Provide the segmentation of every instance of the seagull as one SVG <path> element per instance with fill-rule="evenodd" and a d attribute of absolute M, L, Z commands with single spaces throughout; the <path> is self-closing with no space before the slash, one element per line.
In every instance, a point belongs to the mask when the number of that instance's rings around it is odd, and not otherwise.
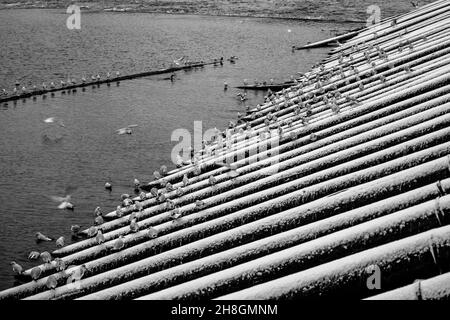
<path fill-rule="evenodd" d="M 106 182 L 105 185 L 105 189 L 110 190 L 112 190 L 112 184 L 110 182 Z"/>
<path fill-rule="evenodd" d="M 78 234 L 81 228 L 79 225 L 72 225 L 71 228 L 70 227 L 72 233 L 76 235 L 77 234 Z"/>
<path fill-rule="evenodd" d="M 102 216 L 97 216 L 94 220 L 94 224 L 96 225 L 100 225 L 104 223 L 104 220 Z"/>
<path fill-rule="evenodd" d="M 162 187 L 166 187 L 169 182 L 168 183 L 167 179 L 163 179 L 165 178 L 161 179 L 160 184 Z"/>
<path fill-rule="evenodd" d="M 95 238 L 96 238 L 96 240 L 97 244 L 101 244 L 105 242 L 105 238 L 103 234 L 101 229 L 99 229 Z"/>
<path fill-rule="evenodd" d="M 56 269 L 57 271 L 61 271 L 65 270 L 66 266 L 66 263 L 61 258 L 57 258 L 54 260 L 56 264 Z"/>
<path fill-rule="evenodd" d="M 122 206 L 124 207 L 128 207 L 132 205 L 133 205 L 133 200 L 129 199 L 131 198 L 127 198 L 122 201 Z"/>
<path fill-rule="evenodd" d="M 158 180 L 162 178 L 161 174 L 157 171 L 154 171 L 153 176 L 154 174 L 155 179 Z"/>
<path fill-rule="evenodd" d="M 134 182 L 134 187 L 135 189 L 139 189 L 140 185 L 140 181 L 139 180 L 135 178 L 133 184 Z"/>
<path fill-rule="evenodd" d="M 160 173 L 164 176 L 167 175 L 167 166 L 163 165 L 162 165 L 160 169 Z"/>
<path fill-rule="evenodd" d="M 73 210 L 74 209 L 74 205 L 73 204 L 69 202 L 71 198 L 70 194 L 65 197 L 51 196 L 51 199 L 54 201 L 59 203 L 58 207 L 56 208 L 61 209 Z"/>
<path fill-rule="evenodd" d="M 175 209 L 171 212 L 171 216 L 170 216 L 173 221 L 175 221 L 179 219 L 182 215 L 177 207 L 176 209 Z"/>
<path fill-rule="evenodd" d="M 128 218 L 128 219 L 130 222 L 134 219 L 136 219 L 136 212 L 132 212 Z"/>
<path fill-rule="evenodd" d="M 418 8 L 419 6 L 419 1 L 411 1 L 411 3 L 414 8 Z"/>
<path fill-rule="evenodd" d="M 117 130 L 116 131 L 118 135 L 128 134 L 132 134 L 132 132 L 131 128 L 139 126 L 135 124 L 134 125 L 130 125 L 126 127 L 122 128 L 121 128 Z"/>
<path fill-rule="evenodd" d="M 31 278 L 35 281 L 39 279 L 42 273 L 42 269 L 38 266 L 37 266 L 33 268 L 32 268 L 30 272 Z"/>
<path fill-rule="evenodd" d="M 216 178 L 212 175 L 208 177 L 210 178 L 208 179 L 209 181 L 210 186 L 214 186 L 216 183 Z"/>
<path fill-rule="evenodd" d="M 87 268 L 84 264 L 79 267 L 72 267 L 67 269 L 67 274 L 70 275 L 68 279 L 67 280 L 67 284 L 69 284 L 75 281 L 81 280 L 87 270 Z"/>
<path fill-rule="evenodd" d="M 31 260 L 37 260 L 39 258 L 40 254 L 39 252 L 35 251 L 31 251 L 28 256 L 28 259 Z"/>
<path fill-rule="evenodd" d="M 114 243 L 113 248 L 115 251 L 119 251 L 124 248 L 125 244 L 123 240 L 125 238 L 121 235 Z"/>
<path fill-rule="evenodd" d="M 203 201 L 201 200 L 196 200 L 195 204 L 197 208 L 202 209 L 204 206 L 205 205 Z"/>
<path fill-rule="evenodd" d="M 189 186 L 189 179 L 186 174 L 184 174 L 183 179 L 183 185 L 185 188 L 188 184 Z"/>
<path fill-rule="evenodd" d="M 182 158 L 178 153 L 176 156 L 176 167 L 178 168 L 182 167 L 184 163 L 183 164 L 183 160 Z"/>
<path fill-rule="evenodd" d="M 50 263 L 51 261 L 51 256 L 49 252 L 45 251 L 40 254 L 40 257 L 44 263 Z"/>
<path fill-rule="evenodd" d="M 182 188 L 180 187 L 179 186 L 176 190 L 176 194 L 179 198 L 180 197 L 184 195 L 184 192 Z"/>
<path fill-rule="evenodd" d="M 97 234 L 98 230 L 97 227 L 93 226 L 92 226 L 88 229 L 87 233 L 88 237 L 93 237 Z"/>
<path fill-rule="evenodd" d="M 47 279 L 46 283 L 46 287 L 51 290 L 55 289 L 57 286 L 57 281 L 54 275 L 50 275 Z"/>
<path fill-rule="evenodd" d="M 184 56 L 181 57 L 181 58 L 173 60 L 173 63 L 178 66 L 181 66 L 183 59 L 184 61 L 186 57 Z"/>
<path fill-rule="evenodd" d="M 216 165 L 224 167 L 228 169 L 227 172 L 227 176 L 233 178 L 235 178 L 240 175 L 239 174 L 236 170 L 237 168 L 235 164 L 221 163 L 216 162 Z"/>
<path fill-rule="evenodd" d="M 121 197 L 122 202 L 123 200 L 131 198 L 130 197 L 130 195 L 128 194 L 122 194 Z"/>
<path fill-rule="evenodd" d="M 170 182 L 166 182 L 168 183 L 165 185 L 165 187 L 168 192 L 172 191 L 176 190 L 175 189 L 171 183 Z"/>
<path fill-rule="evenodd" d="M 139 230 L 139 226 L 136 220 L 137 219 L 132 219 L 130 223 L 130 231 L 134 233 L 138 232 Z"/>
<path fill-rule="evenodd" d="M 50 117 L 43 120 L 45 121 L 43 122 L 48 123 L 56 123 L 60 126 L 63 127 L 65 127 L 64 123 L 58 118 L 54 117 Z"/>
<path fill-rule="evenodd" d="M 120 205 L 118 205 L 116 209 L 116 214 L 118 217 L 122 217 L 123 213 L 122 209 Z"/>
<path fill-rule="evenodd" d="M 36 232 L 35 237 L 36 237 L 36 241 L 38 242 L 45 241 L 53 241 L 53 239 L 50 239 L 52 238 L 46 236 L 40 232 Z"/>
<path fill-rule="evenodd" d="M 102 216 L 102 212 L 100 207 L 98 206 L 97 206 L 94 211 L 94 215 L 95 217 Z"/>
<path fill-rule="evenodd" d="M 145 192 L 140 192 L 139 196 L 140 200 L 145 201 L 147 198 L 147 196 Z"/>
<path fill-rule="evenodd" d="M 65 241 L 64 237 L 59 237 L 56 241 L 56 246 L 59 248 L 64 247 L 64 239 Z"/>
<path fill-rule="evenodd" d="M 158 189 L 154 187 L 152 189 L 151 187 L 150 193 L 153 195 L 151 196 L 157 197 L 159 195 L 158 190 Z"/>
<path fill-rule="evenodd" d="M 11 264 L 13 272 L 18 275 L 21 275 L 23 273 L 23 269 L 21 265 L 20 265 L 14 261 L 13 261 L 9 264 Z"/>
<path fill-rule="evenodd" d="M 151 239 L 152 237 L 152 239 L 157 237 L 158 233 L 156 229 L 152 227 L 149 227 L 148 230 L 148 234 Z"/>

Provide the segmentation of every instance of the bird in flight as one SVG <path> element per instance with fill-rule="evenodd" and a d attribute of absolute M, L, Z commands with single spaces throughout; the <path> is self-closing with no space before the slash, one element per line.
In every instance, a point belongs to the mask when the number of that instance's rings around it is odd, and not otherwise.
<path fill-rule="evenodd" d="M 64 197 L 55 196 L 51 196 L 51 199 L 54 201 L 59 203 L 58 207 L 56 208 L 64 210 L 62 209 L 72 210 L 74 209 L 74 205 L 70 202 L 71 197 L 72 196 L 68 195 Z"/>
<path fill-rule="evenodd" d="M 66 127 L 65 126 L 62 120 L 56 117 L 51 117 L 44 119 L 44 122 L 47 123 L 55 123 L 62 127 Z"/>
<path fill-rule="evenodd" d="M 123 128 L 117 129 L 116 132 L 118 135 L 128 134 L 132 134 L 132 132 L 131 128 L 139 126 L 137 124 L 133 124 Z"/>

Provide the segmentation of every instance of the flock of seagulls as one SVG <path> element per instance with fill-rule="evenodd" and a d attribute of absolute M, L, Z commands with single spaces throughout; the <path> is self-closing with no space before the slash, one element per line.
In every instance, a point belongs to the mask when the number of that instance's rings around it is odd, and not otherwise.
<path fill-rule="evenodd" d="M 256 133 L 251 121 L 262 117 L 264 125 L 262 130 L 258 130 L 260 140 L 268 139 L 275 131 L 280 137 L 286 137 L 293 140 L 297 139 L 297 130 L 290 130 L 287 136 L 285 130 L 292 127 L 294 121 L 306 127 L 312 119 L 313 113 L 311 104 L 323 103 L 333 114 L 339 115 L 341 111 L 340 103 L 344 102 L 354 106 L 360 104 L 360 100 L 353 96 L 339 91 L 332 79 L 343 79 L 348 86 L 349 78 L 353 78 L 360 92 L 368 90 L 361 79 L 368 77 L 374 77 L 382 83 L 387 81 L 386 76 L 377 74 L 377 64 L 374 60 L 374 55 L 379 57 L 378 61 L 386 61 L 389 69 L 396 67 L 384 50 L 377 46 L 370 46 L 364 49 L 362 56 L 367 67 L 364 72 L 350 63 L 353 59 L 352 52 L 362 51 L 358 45 L 354 45 L 349 53 L 340 53 L 337 66 L 326 69 L 322 63 L 314 65 L 315 73 L 301 74 L 301 79 L 294 79 L 296 85 L 274 93 L 269 90 L 264 98 L 266 104 L 274 110 L 263 115 L 262 105 L 257 105 L 255 109 L 249 110 L 245 117 L 238 113 L 238 122 L 231 121 L 226 131 L 217 133 L 210 141 L 203 141 L 201 149 L 196 152 L 192 151 L 190 160 L 186 160 L 177 155 L 177 167 L 191 166 L 189 172 L 184 174 L 179 184 L 174 185 L 167 179 L 168 171 L 167 166 L 161 166 L 159 170 L 154 171 L 153 175 L 161 187 L 153 187 L 148 194 L 141 192 L 137 199 L 128 194 L 121 194 L 121 204 L 116 207 L 116 215 L 119 219 L 129 212 L 128 223 L 129 233 L 135 233 L 143 231 L 136 213 L 145 210 L 143 202 L 153 197 L 158 204 L 164 205 L 169 212 L 170 220 L 176 222 L 183 218 L 183 213 L 174 200 L 174 190 L 176 198 L 185 195 L 185 190 L 191 183 L 191 177 L 202 175 L 201 156 L 206 157 L 230 150 L 233 143 L 231 137 L 234 132 L 249 138 L 255 137 Z M 104 222 L 103 212 L 99 206 L 94 209 L 94 225 L 88 228 L 85 236 L 79 225 L 71 225 L 71 232 L 74 239 L 93 238 L 98 245 L 105 245 L 106 240 L 102 226 Z M 44 264 L 55 262 L 60 270 L 68 270 L 62 259 L 53 259 L 48 251 L 41 252 L 33 251 L 27 256 L 31 260 L 41 259 Z M 240 177 L 239 168 L 236 163 L 215 162 L 215 166 L 225 168 L 223 172 L 231 181 Z M 70 194 L 63 197 L 50 197 L 57 204 L 57 209 L 74 210 Z M 107 246 L 114 253 L 122 250 L 128 245 L 125 235 L 120 235 Z M 53 239 L 37 231 L 35 235 L 37 243 L 55 241 L 56 247 L 61 248 L 65 245 L 64 237 Z M 292 118 L 284 120 L 279 119 L 275 113 L 282 108 L 292 108 Z M 209 188 L 218 188 L 219 181 L 217 176 L 209 175 L 207 179 Z M 81 278 L 87 270 L 85 264 L 73 270 L 74 278 Z M 150 239 L 158 237 L 158 230 L 153 225 L 145 229 Z M 14 273 L 20 276 L 25 271 L 17 262 L 12 261 L 11 266 Z M 133 133 L 131 129 L 138 125 L 129 125 L 115 131 L 120 135 Z M 42 270 L 39 266 L 31 269 L 31 277 L 35 280 L 40 278 Z M 205 201 L 198 199 L 194 202 L 196 210 L 201 210 L 209 205 Z M 414 50 L 414 45 L 410 42 L 400 44 L 399 50 Z M 135 191 L 140 190 L 141 182 L 134 178 L 132 185 Z M 47 123 L 62 123 L 58 118 L 53 117 L 43 120 Z M 111 182 L 105 182 L 104 189 L 111 191 L 113 186 Z M 313 142 L 319 138 L 313 131 L 308 137 Z M 56 287 L 55 281 L 49 277 L 48 288 Z M 246 100 L 246 93 L 238 93 L 241 102 Z M 407 73 L 413 72 L 407 64 L 402 70 Z M 304 88 L 314 86 L 307 94 L 303 92 Z M 183 57 L 173 62 L 186 63 Z M 238 124 L 244 124 L 238 130 Z"/>
<path fill-rule="evenodd" d="M 52 81 L 48 85 L 44 82 L 41 84 L 40 89 L 37 86 L 30 83 L 28 89 L 25 85 L 21 85 L 20 81 L 17 80 L 11 92 L 12 95 L 17 95 L 26 94 L 31 92 L 35 92 L 39 90 L 47 91 L 45 90 L 61 89 L 72 86 L 77 84 L 77 79 L 68 77 L 67 81 L 61 80 L 59 82 L 59 86 Z M 98 72 L 96 75 L 92 75 L 89 79 L 93 82 L 101 81 L 103 78 Z M 8 96 L 11 94 L 4 88 L 2 88 L 1 93 L 2 96 Z M 85 75 L 83 75 L 80 80 L 81 83 L 86 83 L 87 79 Z M 107 72 L 104 79 L 111 79 L 111 73 Z M 120 72 L 116 70 L 115 74 L 116 78 L 120 76 Z"/>

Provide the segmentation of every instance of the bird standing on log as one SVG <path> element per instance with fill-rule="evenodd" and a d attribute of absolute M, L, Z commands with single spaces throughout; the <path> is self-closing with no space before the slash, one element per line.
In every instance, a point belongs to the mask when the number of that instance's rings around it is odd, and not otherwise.
<path fill-rule="evenodd" d="M 35 281 L 39 279 L 42 273 L 42 269 L 38 266 L 37 266 L 33 268 L 32 268 L 30 272 L 30 274 L 31 278 Z"/>
<path fill-rule="evenodd" d="M 51 261 L 51 256 L 49 252 L 45 251 L 40 254 L 40 257 L 44 263 L 50 263 Z"/>
<path fill-rule="evenodd" d="M 56 241 L 56 246 L 59 248 L 65 247 L 64 246 L 65 241 L 64 237 L 59 237 Z"/>
<path fill-rule="evenodd" d="M 129 227 L 131 232 L 135 233 L 139 231 L 139 226 L 136 220 L 137 219 L 132 219 L 130 223 L 130 226 Z"/>
<path fill-rule="evenodd" d="M 125 246 L 124 240 L 123 240 L 124 238 L 121 234 L 118 239 L 117 238 L 115 242 L 114 243 L 113 248 L 115 251 L 119 251 L 123 249 Z"/>
<path fill-rule="evenodd" d="M 103 234 L 101 229 L 99 229 L 96 236 L 96 241 L 98 245 L 99 243 L 99 245 L 105 242 L 105 238 Z"/>

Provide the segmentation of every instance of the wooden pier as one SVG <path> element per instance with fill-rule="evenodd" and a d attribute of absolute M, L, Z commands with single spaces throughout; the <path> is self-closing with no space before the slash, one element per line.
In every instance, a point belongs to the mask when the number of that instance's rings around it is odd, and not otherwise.
<path fill-rule="evenodd" d="M 325 60 L 305 74 L 296 85 L 273 94 L 265 105 L 252 107 L 248 113 L 195 153 L 191 163 L 167 172 L 155 168 L 157 178 L 144 186 L 149 192 L 133 199 L 133 204 L 121 207 L 105 215 L 108 221 L 80 232 L 82 239 L 52 251 L 52 261 L 28 268 L 19 276 L 28 280 L 23 284 L 0 292 L 0 299 L 270 299 L 334 298 L 361 299 L 369 298 L 449 299 L 450 292 L 450 0 L 434 2 L 403 15 L 391 18 L 353 34 Z M 367 286 L 367 278 L 373 274 L 374 267 L 380 269 L 382 288 L 375 290 Z M 39 278 L 31 280 L 38 267 Z M 415 290 L 421 284 L 426 291 Z M 99 241 L 99 228 L 103 238 Z"/>
<path fill-rule="evenodd" d="M 10 95 L 2 97 L 0 95 L 0 103 L 11 101 L 24 99 L 35 96 L 42 95 L 59 91 L 75 90 L 78 88 L 82 88 L 92 86 L 117 82 L 150 76 L 171 73 L 183 70 L 188 70 L 203 67 L 207 65 L 220 65 L 220 59 L 214 59 L 213 61 L 192 63 L 192 64 L 185 65 L 144 72 L 119 76 L 103 79 L 92 81 L 88 81 L 69 85 L 61 86 L 53 88 L 45 89 L 32 90 L 25 93 L 20 93 L 16 95 Z"/>

